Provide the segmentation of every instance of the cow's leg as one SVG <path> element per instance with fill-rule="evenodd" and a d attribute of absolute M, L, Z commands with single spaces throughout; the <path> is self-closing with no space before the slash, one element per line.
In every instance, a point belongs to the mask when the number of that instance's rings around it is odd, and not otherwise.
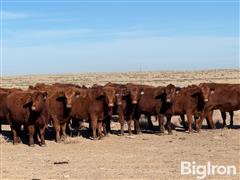
<path fill-rule="evenodd" d="M 0 134 L 2 134 L 2 121 L 0 119 Z"/>
<path fill-rule="evenodd" d="M 94 115 L 91 116 L 91 121 L 92 135 L 93 140 L 97 140 L 97 134 L 96 133 L 98 124 L 97 120 L 98 120 L 96 116 Z"/>
<path fill-rule="evenodd" d="M 103 134 L 102 131 L 102 127 L 103 129 L 102 122 L 103 121 L 98 121 L 97 123 L 98 129 L 97 127 L 99 139 L 100 139 L 105 136 Z"/>
<path fill-rule="evenodd" d="M 134 129 L 136 134 L 140 134 L 141 132 L 139 121 L 141 113 L 140 115 L 140 113 L 136 113 L 133 117 L 134 123 Z"/>
<path fill-rule="evenodd" d="M 108 133 L 112 134 L 111 127 L 111 116 L 109 115 L 107 115 L 104 121 L 104 125 L 106 130 L 106 134 L 108 134 Z"/>
<path fill-rule="evenodd" d="M 67 138 L 66 131 L 67 122 L 63 123 L 65 124 L 61 124 L 62 135 L 61 140 L 63 141 Z"/>
<path fill-rule="evenodd" d="M 172 135 L 173 133 L 172 134 L 171 121 L 171 116 L 168 116 L 167 119 L 167 125 L 168 135 Z"/>
<path fill-rule="evenodd" d="M 199 132 L 200 132 L 200 129 L 201 131 L 203 121 L 206 116 L 207 112 L 207 110 L 205 110 L 201 112 L 198 120 L 196 120 L 196 131 Z"/>
<path fill-rule="evenodd" d="M 35 132 L 35 128 L 34 125 L 28 125 L 28 129 L 29 141 L 29 146 L 33 147 L 34 145 L 34 138 L 33 137 Z"/>
<path fill-rule="evenodd" d="M 152 130 L 154 130 L 154 127 L 151 119 L 151 115 L 148 115 L 147 117 L 149 129 Z M 154 117 L 157 118 L 157 116 Z"/>
<path fill-rule="evenodd" d="M 188 126 L 188 133 L 192 133 L 192 120 L 193 116 L 192 118 L 192 113 L 190 112 L 185 113 L 187 114 Z"/>
<path fill-rule="evenodd" d="M 17 137 L 17 142 L 19 143 L 23 142 L 21 140 L 21 137 L 24 137 L 22 136 L 21 125 L 17 125 L 16 127 Z"/>
<path fill-rule="evenodd" d="M 46 146 L 45 139 L 44 135 L 45 137 L 45 132 L 46 126 L 39 128 L 40 138 L 41 142 L 40 143 L 41 146 Z"/>
<path fill-rule="evenodd" d="M 164 134 L 164 115 L 162 114 L 161 113 L 158 119 L 159 123 L 159 127 L 160 135 Z"/>
<path fill-rule="evenodd" d="M 131 124 L 131 119 L 129 119 L 127 120 L 128 130 L 128 135 L 132 135 Z"/>
<path fill-rule="evenodd" d="M 185 115 L 183 114 L 184 115 L 180 115 L 181 121 L 183 126 L 185 130 L 187 130 L 187 126 L 185 120 Z"/>
<path fill-rule="evenodd" d="M 125 121 L 124 123 L 124 118 L 123 114 L 119 114 L 119 118 L 120 128 L 120 135 L 122 135 L 123 137 L 124 133 L 124 125 Z"/>
<path fill-rule="evenodd" d="M 209 128 L 211 129 L 215 129 L 215 125 L 213 121 L 213 110 L 208 112 L 206 117 L 208 124 Z"/>
<path fill-rule="evenodd" d="M 137 134 L 141 134 L 140 124 L 139 123 L 139 119 L 138 118 L 134 118 L 134 125 L 135 133 Z"/>
<path fill-rule="evenodd" d="M 200 131 L 202 127 L 202 123 L 204 116 L 202 112 L 199 117 L 196 121 L 196 131 L 199 132 L 200 132 Z"/>
<path fill-rule="evenodd" d="M 14 145 L 18 144 L 18 140 L 17 127 L 13 125 L 12 124 L 11 128 L 13 136 L 13 143 Z"/>
<path fill-rule="evenodd" d="M 58 144 L 60 141 L 60 131 L 61 129 L 60 124 L 58 119 L 53 119 L 53 125 L 56 132 L 56 135 L 55 139 Z"/>
<path fill-rule="evenodd" d="M 73 137 L 73 133 L 74 129 L 73 126 L 73 119 L 71 119 L 67 124 L 69 131 L 70 138 L 71 137 Z"/>
<path fill-rule="evenodd" d="M 226 128 L 226 112 L 221 111 L 221 115 L 223 120 L 223 124 L 222 128 Z"/>
<path fill-rule="evenodd" d="M 230 128 L 233 128 L 233 120 L 234 112 L 232 111 L 229 112 L 230 118 Z"/>

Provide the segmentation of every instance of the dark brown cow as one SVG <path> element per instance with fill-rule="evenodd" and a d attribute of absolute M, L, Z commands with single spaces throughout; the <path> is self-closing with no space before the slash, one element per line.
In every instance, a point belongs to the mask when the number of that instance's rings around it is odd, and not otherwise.
<path fill-rule="evenodd" d="M 106 97 L 108 106 L 109 108 L 109 101 L 113 102 L 111 105 L 115 111 L 109 111 L 111 112 L 107 118 L 108 118 L 106 123 L 108 126 L 107 130 L 108 129 L 110 128 L 110 121 L 112 113 L 116 113 L 119 117 L 119 121 L 121 126 L 121 135 L 124 135 L 124 128 L 123 130 L 125 120 L 127 121 L 128 127 L 128 134 L 130 135 L 132 134 L 131 127 L 131 121 L 134 120 L 134 124 L 136 133 L 139 133 L 140 131 L 139 123 L 137 119 L 133 119 L 133 116 L 135 108 L 138 102 L 143 94 L 143 91 L 142 91 L 145 86 L 146 85 L 141 85 L 129 83 L 125 85 L 109 83 L 104 86 L 106 87 L 108 91 L 107 93 L 105 89 L 105 93 L 104 93 Z M 113 95 L 115 91 L 115 98 Z"/>
<path fill-rule="evenodd" d="M 8 124 L 6 114 L 7 116 L 7 112 L 6 99 L 9 94 L 10 93 L 4 92 L 0 92 L 0 133 L 2 133 L 2 124 Z"/>
<path fill-rule="evenodd" d="M 9 88 L 0 88 L 0 133 L 2 133 L 2 124 L 9 124 L 7 120 L 7 116 L 6 118 L 7 113 L 6 98 L 10 93 L 17 91 L 21 91 L 21 89 L 15 88 L 7 89 Z"/>
<path fill-rule="evenodd" d="M 73 100 L 74 98 L 78 98 L 79 92 L 79 88 L 75 88 L 78 87 L 74 85 L 64 84 L 47 85 L 45 84 L 36 84 L 35 87 L 29 87 L 31 88 L 39 90 L 43 90 L 47 91 L 49 95 L 47 100 L 49 108 L 50 119 L 56 132 L 56 142 L 60 142 L 60 139 L 65 140 L 66 136 L 67 138 L 66 132 L 66 128 L 67 126 L 69 113 L 72 106 Z M 62 132 L 62 136 L 60 136 L 61 131 Z"/>
<path fill-rule="evenodd" d="M 164 131 L 163 130 L 161 119 L 162 118 L 160 114 L 160 111 L 162 104 L 163 103 L 155 98 L 158 94 L 158 96 L 162 96 L 165 92 L 165 87 L 158 86 L 160 87 L 147 87 L 143 88 L 142 93 L 142 95 L 136 107 L 134 115 L 134 118 L 138 120 L 139 119 L 141 114 L 143 114 L 147 117 L 150 129 L 154 130 L 153 129 L 153 125 L 151 120 L 151 116 L 155 116 L 159 123 L 160 132 Z"/>
<path fill-rule="evenodd" d="M 143 85 L 128 83 L 127 85 L 126 83 L 127 94 L 125 97 L 127 104 L 127 111 L 128 111 L 127 115 L 127 119 L 126 119 L 128 123 L 129 133 L 130 135 L 131 122 L 132 118 L 134 122 L 134 127 L 136 134 L 142 133 L 141 132 L 141 131 L 139 123 L 139 120 L 136 116 L 134 119 L 134 116 L 137 105 L 139 102 L 141 98 L 144 94 L 144 89 L 146 88 L 150 88 L 154 86 Z M 132 104 L 129 104 L 130 103 Z"/>
<path fill-rule="evenodd" d="M 223 119 L 223 126 L 226 126 L 226 121 L 225 123 L 226 117 L 226 112 L 230 112 L 231 117 L 230 126 L 231 128 L 233 125 L 233 111 L 239 110 L 240 108 L 240 84 L 227 84 L 207 83 L 203 83 L 199 85 L 199 86 L 203 95 L 205 103 L 204 107 L 204 111 L 202 112 L 197 124 L 197 131 L 200 131 L 202 124 L 202 122 L 206 115 L 209 114 L 211 115 L 209 120 L 214 128 L 214 122 L 213 124 L 212 116 L 213 110 L 218 109 L 221 111 Z"/>
<path fill-rule="evenodd" d="M 35 128 L 39 128 L 40 138 L 41 140 L 40 145 L 45 145 L 45 138 L 44 140 L 45 131 L 49 117 L 48 116 L 48 109 L 46 101 L 47 94 L 46 92 L 34 91 L 16 91 L 7 96 L 6 102 L 7 108 L 7 118 L 11 127 L 11 128 L 13 135 L 13 143 L 16 144 L 22 141 L 20 139 L 21 129 L 21 125 L 23 125 L 28 128 L 29 140 L 29 144 L 30 146 L 34 146 L 34 140 L 33 136 L 35 132 Z"/>
<path fill-rule="evenodd" d="M 188 132 L 191 133 L 192 131 L 192 120 L 194 115 L 195 117 L 203 110 L 204 104 L 200 89 L 198 86 L 194 85 L 182 88 L 175 87 L 175 86 L 171 84 L 167 86 L 165 90 L 166 94 L 165 101 L 163 99 L 163 105 L 161 111 L 161 113 L 165 114 L 167 118 L 168 122 L 168 129 L 170 130 L 171 126 L 170 124 L 170 120 L 173 115 L 180 115 L 183 121 L 184 127 L 186 128 L 184 117 L 185 113 L 187 115 L 188 123 Z"/>
<path fill-rule="evenodd" d="M 131 102 L 129 101 L 127 101 L 127 89 L 125 85 L 121 84 L 111 83 L 107 83 L 103 88 L 103 90 L 105 98 L 105 103 L 108 108 L 108 112 L 106 116 L 105 117 L 104 124 L 106 127 L 106 131 L 111 133 L 110 122 L 112 115 L 118 115 L 119 117 L 119 122 L 121 127 L 120 130 L 120 135 L 124 135 L 124 127 L 125 119 L 130 119 L 129 114 L 130 116 L 130 110 Z M 130 96 L 128 96 L 128 99 L 130 99 Z"/>
<path fill-rule="evenodd" d="M 97 135 L 96 132 L 98 129 L 98 134 L 99 138 L 103 137 L 102 130 L 102 122 L 104 119 L 104 106 L 103 97 L 104 95 L 102 89 L 96 87 L 94 88 L 86 89 L 87 92 L 85 97 L 81 96 L 81 92 L 80 91 L 80 96 L 73 101 L 72 107 L 69 115 L 69 119 L 73 118 L 74 119 L 82 120 L 84 119 L 90 122 L 92 130 L 93 141 L 97 139 Z"/>

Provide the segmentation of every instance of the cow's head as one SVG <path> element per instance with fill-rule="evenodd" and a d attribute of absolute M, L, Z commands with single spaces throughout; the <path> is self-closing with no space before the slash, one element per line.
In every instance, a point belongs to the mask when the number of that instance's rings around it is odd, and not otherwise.
<path fill-rule="evenodd" d="M 124 99 L 126 99 L 126 98 L 129 94 L 129 92 L 126 87 L 120 87 L 116 89 L 116 101 L 117 105 L 122 105 Z"/>
<path fill-rule="evenodd" d="M 132 104 L 137 104 L 139 101 L 142 95 L 144 95 L 143 87 L 142 89 L 140 86 L 134 85 L 132 86 L 130 86 L 129 89 L 130 96 Z"/>
<path fill-rule="evenodd" d="M 210 88 L 207 84 L 200 84 L 199 87 L 200 87 L 202 96 L 204 100 L 204 102 L 208 102 L 211 95 L 215 93 L 215 89 L 214 88 Z"/>
<path fill-rule="evenodd" d="M 56 95 L 58 101 L 62 101 L 66 104 L 66 108 L 71 108 L 75 100 L 79 98 L 80 96 L 80 91 L 76 88 L 65 88 L 67 89 L 62 89 L 57 92 Z"/>
<path fill-rule="evenodd" d="M 106 102 L 108 105 L 108 107 L 113 107 L 116 100 L 116 89 L 114 87 L 106 86 L 104 87 L 103 88 L 104 93 L 106 101 Z"/>
<path fill-rule="evenodd" d="M 80 96 L 80 91 L 78 89 L 74 88 L 68 88 L 65 90 L 66 106 L 68 108 L 72 108 L 72 106 L 75 100 L 79 98 Z"/>
<path fill-rule="evenodd" d="M 31 107 L 29 108 L 33 111 L 39 112 L 44 108 L 47 97 L 47 92 L 39 91 L 35 91 L 30 93 L 28 98 L 27 98 L 25 103 L 24 104 L 25 109 L 27 107 Z"/>
<path fill-rule="evenodd" d="M 173 86 L 175 85 L 170 84 L 165 88 L 166 98 L 166 102 L 171 103 L 173 102 L 176 96 L 180 92 L 180 88 Z"/>

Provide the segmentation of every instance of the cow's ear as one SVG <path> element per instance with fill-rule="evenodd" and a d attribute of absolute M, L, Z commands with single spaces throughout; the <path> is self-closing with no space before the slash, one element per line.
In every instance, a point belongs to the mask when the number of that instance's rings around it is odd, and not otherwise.
<path fill-rule="evenodd" d="M 62 91 L 58 91 L 56 95 L 56 98 L 59 102 L 60 101 L 64 98 L 65 98 L 65 93 Z"/>
<path fill-rule="evenodd" d="M 215 88 L 210 88 L 210 94 L 214 94 L 215 92 Z"/>
<path fill-rule="evenodd" d="M 164 96 L 165 92 L 165 88 L 159 88 L 155 91 L 154 95 L 155 99 L 160 99 Z"/>
<path fill-rule="evenodd" d="M 44 100 L 46 100 L 48 95 L 49 94 L 45 91 L 40 92 L 42 93 Z"/>
<path fill-rule="evenodd" d="M 125 88 L 121 88 L 121 91 L 123 96 L 128 96 L 126 95 L 130 94 L 130 92 L 128 88 L 124 87 Z"/>
<path fill-rule="evenodd" d="M 181 89 L 180 87 L 176 87 L 176 94 L 180 94 L 179 93 Z"/>
<path fill-rule="evenodd" d="M 31 85 L 27 88 L 33 90 L 35 89 L 34 86 Z"/>
<path fill-rule="evenodd" d="M 97 88 L 96 92 L 97 90 L 96 94 L 97 92 L 96 96 L 96 99 L 99 100 L 103 99 L 104 97 L 104 92 L 102 88 Z"/>
<path fill-rule="evenodd" d="M 30 103 L 31 105 L 33 98 L 32 100 L 32 96 L 29 96 L 26 100 L 23 105 L 23 108 L 28 108 L 26 107 L 30 106 Z"/>
<path fill-rule="evenodd" d="M 200 94 L 200 89 L 198 88 L 194 88 L 191 92 L 191 96 L 194 97 Z"/>
<path fill-rule="evenodd" d="M 80 91 L 76 91 L 75 93 L 75 97 L 78 98 L 80 97 Z"/>

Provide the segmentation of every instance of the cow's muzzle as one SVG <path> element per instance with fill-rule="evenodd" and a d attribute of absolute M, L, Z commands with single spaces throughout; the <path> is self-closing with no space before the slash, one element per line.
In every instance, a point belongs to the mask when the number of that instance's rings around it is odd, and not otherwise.
<path fill-rule="evenodd" d="M 67 104 L 67 108 L 72 108 L 72 105 L 71 104 Z"/>
<path fill-rule="evenodd" d="M 166 102 L 170 103 L 171 101 L 172 100 L 168 98 L 167 100 L 166 98 Z"/>
<path fill-rule="evenodd" d="M 137 104 L 137 102 L 138 101 L 134 100 L 133 99 L 132 104 Z"/>
<path fill-rule="evenodd" d="M 115 105 L 113 103 L 109 103 L 108 105 L 109 107 L 113 107 Z"/>

